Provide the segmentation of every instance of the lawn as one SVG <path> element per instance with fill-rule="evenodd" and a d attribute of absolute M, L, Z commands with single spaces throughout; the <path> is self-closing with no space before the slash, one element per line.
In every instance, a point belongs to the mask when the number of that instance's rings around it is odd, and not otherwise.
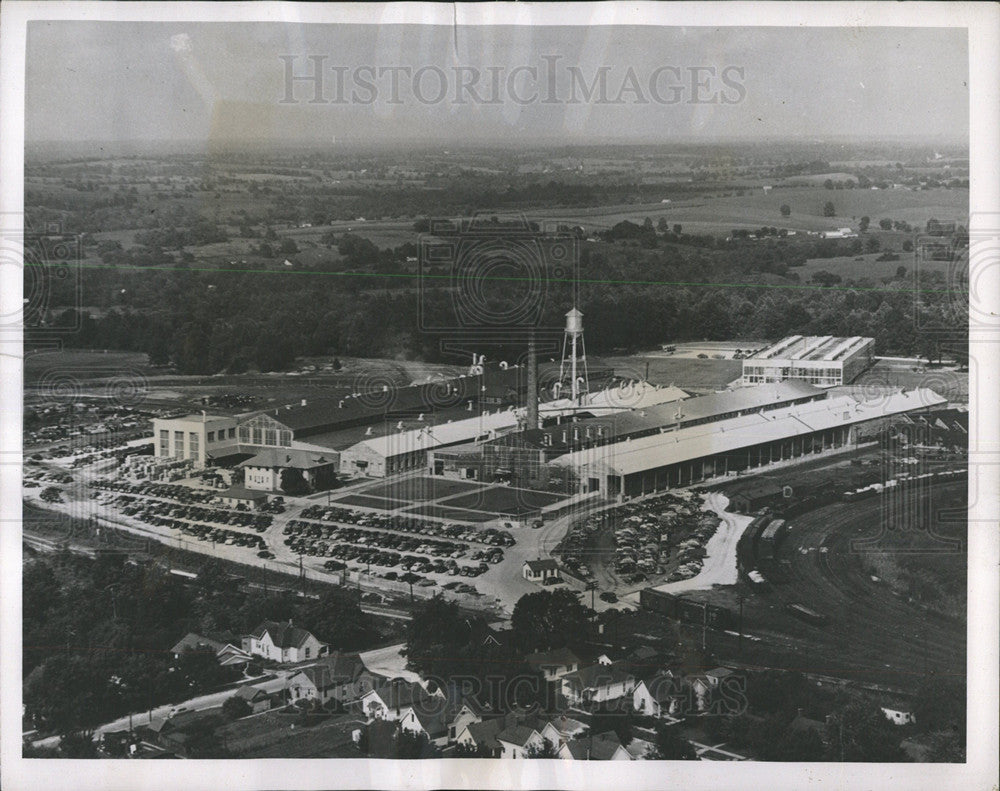
<path fill-rule="evenodd" d="M 259 758 L 272 757 L 290 758 L 331 757 L 346 744 L 350 743 L 352 730 L 360 725 L 353 715 L 345 714 L 335 715 L 318 724 L 304 727 L 296 724 L 297 716 L 268 712 L 260 715 L 249 717 L 229 723 L 218 730 L 218 734 L 230 751 L 238 756 Z"/>
<path fill-rule="evenodd" d="M 450 498 L 442 503 L 447 506 L 493 512 L 499 514 L 521 514 L 531 512 L 565 499 L 565 495 L 556 494 L 504 487 L 492 487 L 481 491 Z"/>
<path fill-rule="evenodd" d="M 382 510 L 393 510 L 408 504 L 408 501 L 400 500 L 395 501 L 377 497 L 372 497 L 359 494 L 352 494 L 348 496 L 332 501 L 338 505 L 354 506 L 372 508 L 376 508 Z"/>
<path fill-rule="evenodd" d="M 742 375 L 742 362 L 737 360 L 724 360 L 671 357 L 658 352 L 619 357 L 607 357 L 606 362 L 614 367 L 617 374 L 623 375 L 625 371 L 635 371 L 638 377 L 645 377 L 648 363 L 648 381 L 654 384 L 667 385 L 672 384 L 682 389 L 696 391 L 714 390 L 722 388 Z"/>
<path fill-rule="evenodd" d="M 424 477 L 417 477 L 395 482 L 381 483 L 361 491 L 364 496 L 381 497 L 398 500 L 421 502 L 443 498 L 451 495 L 475 491 L 481 485 L 442 478 Z"/>

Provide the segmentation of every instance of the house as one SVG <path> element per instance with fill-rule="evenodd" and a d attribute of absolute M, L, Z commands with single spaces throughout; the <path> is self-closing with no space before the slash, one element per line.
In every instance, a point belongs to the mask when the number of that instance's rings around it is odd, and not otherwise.
<path fill-rule="evenodd" d="M 220 665 L 226 666 L 235 665 L 246 665 L 251 659 L 250 655 L 240 647 L 241 641 L 234 635 L 228 632 L 211 633 L 206 635 L 190 632 L 170 649 L 175 659 L 179 659 L 184 653 L 193 652 L 213 653 Z"/>
<path fill-rule="evenodd" d="M 544 749 L 545 741 L 538 730 L 530 725 L 516 724 L 510 724 L 496 735 L 496 739 L 499 743 L 501 748 L 500 758 L 509 759 L 527 758 L 533 751 Z"/>
<path fill-rule="evenodd" d="M 268 693 L 258 687 L 247 685 L 243 685 L 236 693 L 235 697 L 242 699 L 247 703 L 254 714 L 269 710 L 271 708 L 272 698 Z"/>
<path fill-rule="evenodd" d="M 462 732 L 469 725 L 500 716 L 489 704 L 483 704 L 473 695 L 466 695 L 461 699 L 461 704 L 451 720 L 449 727 L 449 741 L 455 742 Z"/>
<path fill-rule="evenodd" d="M 578 737 L 587 730 L 587 726 L 582 722 L 576 719 L 561 715 L 546 722 L 540 733 L 545 740 L 552 743 L 557 749 L 568 742 Z"/>
<path fill-rule="evenodd" d="M 501 756 L 502 746 L 496 737 L 508 726 L 505 717 L 496 717 L 478 722 L 470 723 L 456 733 L 456 743 L 467 749 L 488 757 L 497 758 Z"/>
<path fill-rule="evenodd" d="M 329 646 L 321 642 L 306 630 L 296 626 L 290 620 L 286 623 L 266 621 L 244 639 L 243 649 L 254 656 L 259 656 L 280 663 L 294 663 L 318 658 L 326 654 Z"/>
<path fill-rule="evenodd" d="M 556 681 L 566 674 L 577 671 L 580 667 L 580 659 L 568 648 L 564 647 L 559 649 L 543 652 L 539 652 L 529 655 L 525 659 L 526 664 L 533 669 L 542 673 L 546 681 Z"/>
<path fill-rule="evenodd" d="M 546 580 L 555 579 L 560 579 L 560 573 L 557 562 L 551 558 L 546 559 L 530 560 L 525 561 L 522 568 L 522 572 L 524 579 L 534 582 L 540 582 L 544 584 Z"/>
<path fill-rule="evenodd" d="M 572 760 L 633 760 L 632 756 L 622 745 L 617 735 L 612 730 L 608 732 L 585 737 L 568 742 L 559 749 L 558 758 Z"/>
<path fill-rule="evenodd" d="M 399 679 L 395 679 L 377 685 L 360 698 L 361 710 L 368 719 L 400 720 L 407 710 L 415 704 L 422 706 L 425 710 L 431 711 L 441 703 L 433 704 L 429 702 L 430 696 L 420 684 Z"/>
<path fill-rule="evenodd" d="M 885 717 L 896 725 L 904 725 L 916 722 L 916 717 L 911 708 L 905 704 L 898 703 L 895 703 L 880 707 Z"/>
<path fill-rule="evenodd" d="M 401 729 L 409 733 L 425 735 L 430 743 L 439 747 L 445 746 L 449 740 L 449 723 L 454 713 L 444 705 L 440 703 L 429 708 L 419 704 L 408 707 L 399 718 Z"/>
<path fill-rule="evenodd" d="M 562 694 L 572 703 L 598 703 L 620 698 L 630 694 L 635 686 L 635 679 L 625 663 L 613 663 L 608 665 L 594 664 L 562 677 Z"/>
<path fill-rule="evenodd" d="M 345 654 L 338 651 L 330 654 L 315 664 L 303 668 L 288 679 L 287 688 L 292 701 L 303 699 L 316 700 L 325 705 L 332 700 L 344 704 L 359 699 L 381 681 L 382 677 L 371 672 L 366 668 L 358 653 Z"/>
<path fill-rule="evenodd" d="M 676 715 L 682 709 L 685 698 L 679 678 L 668 672 L 639 682 L 632 693 L 633 703 L 633 709 L 639 714 L 660 718 Z"/>

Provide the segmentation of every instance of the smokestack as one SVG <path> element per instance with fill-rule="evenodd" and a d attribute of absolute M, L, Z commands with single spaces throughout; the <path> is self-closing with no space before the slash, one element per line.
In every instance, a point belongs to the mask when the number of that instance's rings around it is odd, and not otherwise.
<path fill-rule="evenodd" d="M 539 428 L 538 401 L 538 376 L 537 355 L 533 331 L 529 337 L 527 375 L 527 428 L 534 429 Z"/>

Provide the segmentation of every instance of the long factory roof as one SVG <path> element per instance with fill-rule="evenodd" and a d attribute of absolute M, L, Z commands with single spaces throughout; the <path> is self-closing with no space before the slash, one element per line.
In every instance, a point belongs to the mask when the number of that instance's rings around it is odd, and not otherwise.
<path fill-rule="evenodd" d="M 603 468 L 612 474 L 628 475 L 702 457 L 736 450 L 771 441 L 776 441 L 946 403 L 946 399 L 927 388 L 895 393 L 877 401 L 859 402 L 847 395 L 680 429 L 643 438 L 575 451 L 553 459 L 554 464 L 576 467 Z"/>

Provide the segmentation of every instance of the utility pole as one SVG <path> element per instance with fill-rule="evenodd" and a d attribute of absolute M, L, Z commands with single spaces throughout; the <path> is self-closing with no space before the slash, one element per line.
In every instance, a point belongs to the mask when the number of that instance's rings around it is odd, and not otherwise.
<path fill-rule="evenodd" d="M 704 653 L 707 649 L 707 602 L 703 606 L 703 619 L 702 642 L 702 650 Z"/>
<path fill-rule="evenodd" d="M 742 659 L 743 647 L 743 605 L 744 599 L 742 593 L 739 598 L 739 637 L 738 652 L 741 659 Z"/>

